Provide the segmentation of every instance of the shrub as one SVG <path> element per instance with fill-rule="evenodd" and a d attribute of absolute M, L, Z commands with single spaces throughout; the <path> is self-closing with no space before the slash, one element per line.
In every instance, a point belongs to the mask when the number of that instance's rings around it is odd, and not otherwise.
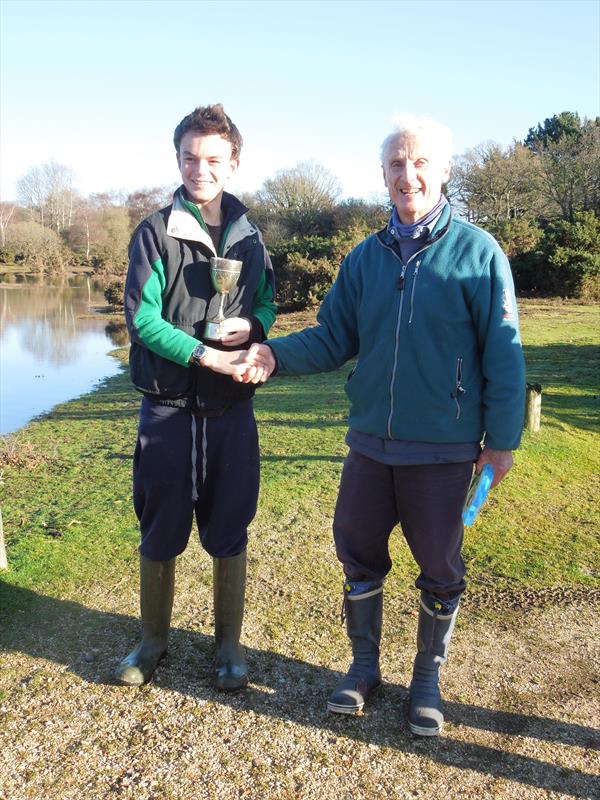
<path fill-rule="evenodd" d="M 105 327 L 105 331 L 111 342 L 116 347 L 123 347 L 129 344 L 129 334 L 125 322 L 109 322 Z"/>
<path fill-rule="evenodd" d="M 31 221 L 17 222 L 12 226 L 7 237 L 7 249 L 13 253 L 15 263 L 22 263 L 35 272 L 48 273 L 65 271 L 75 263 L 75 257 L 65 246 L 60 236 L 53 230 Z"/>
<path fill-rule="evenodd" d="M 0 264 L 11 264 L 15 263 L 15 255 L 14 250 L 5 248 L 0 248 Z"/>
<path fill-rule="evenodd" d="M 277 302 L 281 311 L 303 310 L 319 304 L 325 296 L 335 280 L 341 262 L 350 250 L 368 235 L 363 226 L 356 226 L 340 232 L 329 239 L 313 236 L 288 240 L 270 249 L 271 256 L 276 274 Z"/>
<path fill-rule="evenodd" d="M 123 308 L 125 281 L 125 277 L 118 277 L 108 283 L 104 291 L 104 296 L 108 303 L 112 306 Z"/>
<path fill-rule="evenodd" d="M 286 311 L 302 310 L 318 304 L 322 300 L 334 281 L 337 273 L 337 265 L 333 265 L 331 261 L 326 258 L 311 259 L 297 252 L 292 252 L 288 255 L 285 265 L 278 274 L 277 281 L 277 301 L 280 309 Z"/>
<path fill-rule="evenodd" d="M 591 299 L 600 297 L 600 221 L 594 212 L 582 212 L 575 215 L 575 221 L 558 220 L 549 224 L 540 242 L 538 252 L 543 271 L 546 293 L 566 297 L 577 297 Z"/>
<path fill-rule="evenodd" d="M 535 251 L 543 231 L 529 220 L 524 218 L 513 218 L 498 224 L 486 225 L 486 229 L 496 238 L 508 258 L 512 261 Z"/>

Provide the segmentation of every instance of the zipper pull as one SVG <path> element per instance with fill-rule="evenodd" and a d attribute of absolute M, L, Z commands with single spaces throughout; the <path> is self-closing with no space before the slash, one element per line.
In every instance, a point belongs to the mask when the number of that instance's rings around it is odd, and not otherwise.
<path fill-rule="evenodd" d="M 397 281 L 397 286 L 398 290 L 403 291 L 405 283 L 405 276 L 407 265 L 403 263 L 402 267 L 402 271 L 400 276 Z"/>

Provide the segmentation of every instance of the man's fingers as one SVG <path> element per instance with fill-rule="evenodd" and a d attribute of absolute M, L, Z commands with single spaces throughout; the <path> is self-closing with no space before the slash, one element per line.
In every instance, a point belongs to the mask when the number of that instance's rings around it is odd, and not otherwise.
<path fill-rule="evenodd" d="M 491 488 L 496 487 L 511 468 L 513 464 L 513 457 L 511 451 L 502 451 L 486 447 L 482 452 L 476 464 L 476 472 L 480 473 L 484 465 L 489 463 L 494 470 L 494 477 Z"/>
<path fill-rule="evenodd" d="M 263 359 L 260 353 L 259 345 L 253 343 L 246 352 L 245 356 L 247 363 L 252 364 L 260 363 Z"/>
<path fill-rule="evenodd" d="M 261 367 L 267 370 L 269 375 L 274 371 L 276 364 L 275 358 L 272 351 L 267 345 L 254 343 L 249 349 L 246 355 L 246 363 Z"/>
<path fill-rule="evenodd" d="M 235 332 L 227 333 L 221 337 L 221 341 L 223 345 L 230 346 L 235 346 L 243 344 L 247 341 L 247 334 L 243 332 L 239 332 Z"/>
<path fill-rule="evenodd" d="M 252 383 L 254 384 L 263 383 L 270 377 L 270 371 L 265 367 L 251 365 L 247 367 L 242 379 L 244 383 Z"/>

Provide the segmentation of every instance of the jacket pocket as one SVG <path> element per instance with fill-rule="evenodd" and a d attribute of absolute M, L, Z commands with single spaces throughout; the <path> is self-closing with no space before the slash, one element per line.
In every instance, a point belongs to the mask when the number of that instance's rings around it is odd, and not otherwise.
<path fill-rule="evenodd" d="M 466 389 L 462 386 L 463 378 L 463 357 L 457 357 L 456 364 L 454 388 L 450 396 L 454 400 L 456 408 L 456 415 L 455 419 L 459 421 L 461 414 L 461 397 L 466 393 Z"/>
<path fill-rule="evenodd" d="M 192 385 L 192 369 L 178 364 L 162 357 L 142 346 L 135 343 L 131 345 L 129 362 L 131 379 L 134 385 L 138 390 L 148 394 L 174 399 L 186 397 L 189 393 Z"/>

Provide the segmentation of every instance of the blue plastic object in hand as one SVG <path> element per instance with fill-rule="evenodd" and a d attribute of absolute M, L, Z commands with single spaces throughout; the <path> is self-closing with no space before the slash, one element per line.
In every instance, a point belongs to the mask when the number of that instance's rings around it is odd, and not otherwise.
<path fill-rule="evenodd" d="M 485 501 L 489 492 L 494 476 L 494 471 L 490 464 L 485 464 L 481 472 L 473 477 L 467 496 L 463 513 L 463 522 L 466 527 L 472 525 Z"/>

